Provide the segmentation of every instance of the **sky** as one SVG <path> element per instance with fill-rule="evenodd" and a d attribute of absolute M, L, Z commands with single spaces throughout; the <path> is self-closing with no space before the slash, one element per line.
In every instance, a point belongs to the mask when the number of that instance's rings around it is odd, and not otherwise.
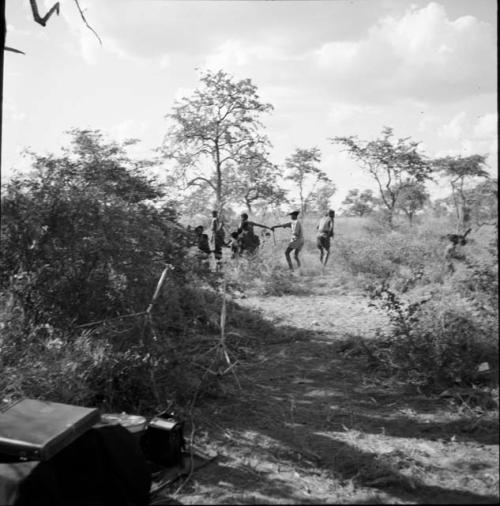
<path fill-rule="evenodd" d="M 33 22 L 28 0 L 6 0 L 7 46 L 24 51 L 25 55 L 5 51 L 3 101 L 2 182 L 17 170 L 25 170 L 27 162 L 21 152 L 27 147 L 39 153 L 56 152 L 69 141 L 64 132 L 74 127 L 100 129 L 112 139 L 139 138 L 133 156 L 149 157 L 161 143 L 168 127 L 167 116 L 176 100 L 191 93 L 199 84 L 200 69 L 223 70 L 238 79 L 252 79 L 262 100 L 275 106 L 272 114 L 262 118 L 272 146 L 271 159 L 282 166 L 295 149 L 318 147 L 322 155 L 320 166 L 339 188 L 331 203 L 338 208 L 349 189 L 376 189 L 370 177 L 330 138 L 355 134 L 366 141 L 380 136 L 383 126 L 393 127 L 395 137 L 412 137 L 426 156 L 486 154 L 491 175 L 497 175 L 497 6 L 495 0 L 294 0 L 224 0 L 79 0 L 87 20 L 102 40 L 102 44 L 83 22 L 73 0 L 61 0 L 61 12 L 43 27 Z M 432 197 L 446 196 L 449 188 L 442 180 L 429 187 Z M 38 0 L 42 15 L 54 1 Z"/>

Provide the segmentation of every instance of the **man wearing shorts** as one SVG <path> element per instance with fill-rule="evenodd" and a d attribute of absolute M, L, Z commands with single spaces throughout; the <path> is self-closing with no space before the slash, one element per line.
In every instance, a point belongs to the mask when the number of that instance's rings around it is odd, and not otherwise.
<path fill-rule="evenodd" d="M 317 246 L 320 251 L 320 261 L 324 267 L 325 266 L 329 257 L 330 251 L 330 241 L 334 236 L 334 221 L 335 213 L 333 210 L 329 210 L 320 220 L 317 226 Z"/>
<path fill-rule="evenodd" d="M 302 223 L 298 219 L 299 211 L 294 211 L 287 214 L 291 216 L 291 221 L 283 224 L 271 227 L 271 230 L 282 227 L 285 228 L 291 228 L 291 233 L 292 233 L 290 241 L 285 252 L 286 260 L 291 271 L 293 271 L 293 265 L 291 260 L 290 253 L 294 250 L 294 257 L 297 263 L 297 266 L 300 267 L 299 253 L 304 244 L 304 239 Z"/>

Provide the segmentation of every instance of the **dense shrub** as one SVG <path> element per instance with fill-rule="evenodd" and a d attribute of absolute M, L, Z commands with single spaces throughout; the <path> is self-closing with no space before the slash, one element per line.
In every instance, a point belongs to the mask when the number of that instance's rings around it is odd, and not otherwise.
<path fill-rule="evenodd" d="M 35 157 L 32 174 L 12 180 L 4 189 L 2 203 L 1 288 L 10 290 L 32 322 L 60 325 L 86 322 L 128 312 L 144 310 L 166 262 L 181 269 L 182 239 L 174 222 L 175 216 L 171 210 L 153 205 L 152 200 L 161 197 L 161 190 L 141 172 L 140 164 L 131 162 L 125 156 L 123 147 L 104 143 L 96 132 L 74 132 L 73 150 L 60 157 Z"/>
<path fill-rule="evenodd" d="M 411 302 L 402 300 L 394 291 L 384 285 L 372 293 L 372 297 L 388 312 L 392 325 L 388 332 L 388 336 L 372 344 L 374 356 L 378 358 L 377 365 L 410 381 L 428 386 L 470 385 L 495 382 L 498 371 L 498 316 L 491 307 L 480 306 L 448 287 L 434 286 L 427 295 Z M 486 361 L 490 368 L 489 373 L 485 376 L 478 366 Z"/>
<path fill-rule="evenodd" d="M 1 369 L 0 392 L 6 396 L 32 396 L 77 403 L 100 404 L 120 409 L 149 406 L 170 395 L 168 383 L 156 384 L 156 378 L 179 375 L 177 346 L 180 337 L 200 326 L 210 330 L 208 310 L 196 307 L 201 296 L 195 297 L 203 280 L 203 273 L 196 271 L 186 253 L 190 238 L 183 227 L 177 224 L 175 212 L 162 202 L 162 189 L 147 173 L 147 164 L 127 159 L 125 145 L 105 142 L 98 131 L 73 131 L 72 145 L 59 156 L 33 156 L 33 172 L 9 181 L 2 190 L 2 239 L 0 249 L 0 345 Z M 161 274 L 167 264 L 171 267 L 150 319 L 144 313 L 149 305 Z"/>
<path fill-rule="evenodd" d="M 342 267 L 357 280 L 358 284 L 368 290 L 376 304 L 387 312 L 392 325 L 378 339 L 367 343 L 374 365 L 388 372 L 424 385 L 469 385 L 484 382 L 496 382 L 498 371 L 498 272 L 496 231 L 474 229 L 464 250 L 464 260 L 454 262 L 454 270 L 450 271 L 443 255 L 447 244 L 446 234 L 454 231 L 447 219 L 426 219 L 417 227 L 385 230 L 366 221 L 361 232 L 358 225 L 357 234 L 341 234 L 334 243 Z M 490 367 L 489 372 L 481 371 L 478 366 L 485 361 Z"/>
<path fill-rule="evenodd" d="M 393 231 L 382 235 L 365 234 L 360 237 L 346 239 L 340 238 L 335 243 L 336 251 L 344 267 L 353 275 L 358 277 L 363 283 L 368 284 L 389 279 L 398 284 L 400 288 L 404 290 L 408 288 L 408 283 L 419 278 L 423 282 L 430 282 L 440 275 L 443 268 L 441 250 L 444 249 L 439 237 L 428 238 L 424 240 L 416 234 Z"/>

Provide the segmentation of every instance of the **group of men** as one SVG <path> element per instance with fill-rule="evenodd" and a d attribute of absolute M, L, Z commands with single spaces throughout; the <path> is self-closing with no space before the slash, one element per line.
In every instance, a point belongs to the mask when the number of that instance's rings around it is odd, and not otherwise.
<path fill-rule="evenodd" d="M 291 271 L 294 269 L 291 256 L 292 252 L 298 268 L 301 266 L 299 255 L 304 243 L 303 225 L 298 218 L 300 211 L 293 211 L 289 213 L 290 221 L 269 227 L 249 220 L 248 213 L 242 213 L 240 223 L 237 229 L 230 234 L 230 241 L 226 242 L 226 233 L 224 225 L 217 212 L 214 209 L 210 226 L 210 237 L 204 233 L 201 225 L 195 228 L 199 250 L 208 256 L 212 252 L 216 261 L 217 267 L 220 268 L 222 257 L 222 248 L 228 245 L 231 249 L 233 259 L 245 252 L 251 254 L 255 253 L 260 245 L 260 240 L 254 231 L 254 226 L 269 230 L 274 233 L 275 228 L 291 228 L 290 240 L 285 251 L 285 255 L 288 266 Z M 334 235 L 334 222 L 335 214 L 334 210 L 329 210 L 319 221 L 316 228 L 317 232 L 317 246 L 320 252 L 320 262 L 324 267 L 327 263 L 330 252 L 330 242 Z"/>

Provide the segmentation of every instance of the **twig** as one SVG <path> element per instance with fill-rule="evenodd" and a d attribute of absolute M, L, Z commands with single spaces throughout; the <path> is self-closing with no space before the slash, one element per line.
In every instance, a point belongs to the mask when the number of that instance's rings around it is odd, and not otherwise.
<path fill-rule="evenodd" d="M 206 375 L 208 371 L 207 369 L 202 377 L 198 386 L 193 396 L 189 411 L 189 415 L 191 422 L 190 450 L 190 470 L 188 475 L 186 479 L 178 488 L 173 495 L 175 497 L 185 485 L 191 477 L 193 472 L 193 458 L 194 438 L 195 426 L 193 418 L 193 411 L 201 386 Z M 213 358 L 212 363 L 215 361 L 216 357 Z"/>
<path fill-rule="evenodd" d="M 75 3 L 86 26 L 93 32 L 99 41 L 102 46 L 102 41 L 98 34 L 97 33 L 88 23 L 79 4 L 78 0 L 74 0 Z"/>
<path fill-rule="evenodd" d="M 167 264 L 161 275 L 159 280 L 155 291 L 152 298 L 151 302 L 146 311 L 146 313 L 150 313 L 153 307 L 153 306 L 158 298 L 162 287 L 167 275 L 168 271 L 172 269 L 172 266 L 169 264 Z"/>
<path fill-rule="evenodd" d="M 114 317 L 88 323 L 76 326 L 76 328 L 82 328 L 99 324 L 118 319 L 122 319 L 127 318 L 139 316 L 146 314 L 146 311 L 143 311 L 139 312 L 126 315 L 121 315 Z"/>

